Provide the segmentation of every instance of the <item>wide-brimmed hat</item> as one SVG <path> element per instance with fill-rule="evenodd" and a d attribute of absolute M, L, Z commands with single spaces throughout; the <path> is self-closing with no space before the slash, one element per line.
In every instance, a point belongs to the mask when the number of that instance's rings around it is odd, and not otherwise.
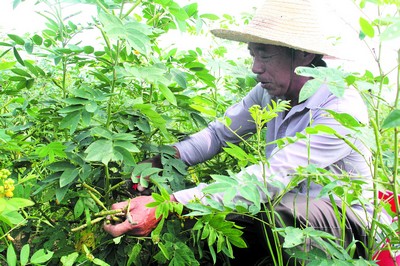
<path fill-rule="evenodd" d="M 262 6 L 258 8 L 255 15 L 249 24 L 240 29 L 215 29 L 210 31 L 217 37 L 235 41 L 248 43 L 250 42 L 268 44 L 287 47 L 307 52 L 324 55 L 336 58 L 343 58 L 343 56 L 327 37 L 320 21 L 320 13 L 317 9 L 322 7 L 316 4 L 315 0 L 266 0 Z"/>

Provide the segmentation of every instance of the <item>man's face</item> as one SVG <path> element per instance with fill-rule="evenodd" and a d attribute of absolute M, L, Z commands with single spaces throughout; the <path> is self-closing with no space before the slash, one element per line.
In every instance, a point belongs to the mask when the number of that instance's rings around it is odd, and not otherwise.
<path fill-rule="evenodd" d="M 257 75 L 258 82 L 260 82 L 262 87 L 267 90 L 270 95 L 280 97 L 284 96 L 288 99 L 297 99 L 301 87 L 295 86 L 293 79 L 295 75 L 293 71 L 297 65 L 294 65 L 295 61 L 293 60 L 295 56 L 290 49 L 278 46 L 254 43 L 249 43 L 248 48 L 253 59 L 252 71 Z"/>

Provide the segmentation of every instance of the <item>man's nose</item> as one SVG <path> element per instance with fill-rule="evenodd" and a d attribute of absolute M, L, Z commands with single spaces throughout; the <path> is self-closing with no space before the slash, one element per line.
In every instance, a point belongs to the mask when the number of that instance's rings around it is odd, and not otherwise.
<path fill-rule="evenodd" d="M 265 70 L 265 64 L 256 58 L 253 59 L 252 72 L 255 74 L 262 74 Z"/>

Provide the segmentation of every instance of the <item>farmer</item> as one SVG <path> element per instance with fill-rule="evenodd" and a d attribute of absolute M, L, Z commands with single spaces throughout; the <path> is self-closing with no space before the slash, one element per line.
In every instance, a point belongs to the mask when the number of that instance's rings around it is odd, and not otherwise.
<path fill-rule="evenodd" d="M 317 22 L 318 13 L 311 0 L 267 0 L 262 7 L 258 9 L 252 21 L 242 30 L 233 30 L 221 29 L 211 31 L 216 37 L 247 43 L 250 54 L 253 58 L 252 70 L 257 76 L 258 84 L 238 103 L 230 107 L 224 115 L 231 119 L 230 129 L 219 121 L 211 122 L 208 127 L 184 140 L 173 145 L 176 150 L 176 156 L 189 166 L 208 160 L 221 151 L 227 142 L 237 143 L 241 140 L 235 135 L 246 136 L 255 132 L 255 124 L 250 115 L 249 108 L 255 105 L 266 107 L 271 101 L 288 100 L 291 107 L 288 111 L 280 113 L 266 125 L 267 129 L 266 142 L 270 143 L 280 138 L 291 136 L 295 136 L 297 132 L 304 133 L 305 127 L 323 125 L 328 126 L 344 137 L 351 132 L 330 116 L 326 110 L 349 114 L 361 123 L 368 123 L 367 109 L 357 91 L 350 89 L 346 89 L 343 97 L 336 97 L 331 93 L 327 84 L 322 85 L 315 94 L 299 103 L 299 94 L 305 83 L 311 78 L 295 74 L 295 69 L 300 66 L 317 67 L 327 66 L 322 56 L 341 57 L 326 39 Z M 252 165 L 244 168 L 240 174 L 246 173 L 254 175 L 263 183 L 263 176 L 270 177 L 288 185 L 298 167 L 313 164 L 320 168 L 324 168 L 337 175 L 345 175 L 364 181 L 363 197 L 369 198 L 371 191 L 371 170 L 369 166 L 370 152 L 358 139 L 347 137 L 358 150 L 353 150 L 343 139 L 327 134 L 317 134 L 306 140 L 299 140 L 280 149 L 273 144 L 268 144 L 265 151 L 270 165 Z M 304 180 L 286 194 L 275 208 L 286 226 L 313 227 L 341 238 L 341 226 L 335 215 L 334 207 L 329 199 L 317 197 L 323 187 L 314 183 L 309 184 Z M 137 223 L 133 225 L 127 221 L 117 224 L 105 224 L 104 229 L 112 235 L 117 236 L 127 233 L 140 236 L 149 234 L 156 226 L 155 209 L 144 206 L 153 200 L 151 196 L 141 196 L 131 199 L 131 213 Z M 367 217 L 360 205 L 354 204 L 346 210 L 346 220 L 345 247 L 355 239 L 359 241 L 354 257 L 365 256 L 363 244 L 367 245 L 366 233 Z M 268 252 L 265 244 L 263 238 L 259 235 L 252 239 L 246 239 L 250 252 L 241 265 L 250 265 Z M 176 192 L 171 195 L 171 200 L 186 204 L 195 199 L 205 200 L 202 190 L 207 184 L 201 184 L 196 187 Z M 273 197 L 282 192 L 279 188 L 268 185 L 269 194 Z M 124 208 L 128 202 L 121 202 L 113 205 L 113 209 Z M 222 201 L 223 195 L 214 193 L 211 197 L 215 200 Z M 263 202 L 267 202 L 267 196 L 260 191 Z M 262 235 L 261 231 L 253 230 L 255 232 Z"/>

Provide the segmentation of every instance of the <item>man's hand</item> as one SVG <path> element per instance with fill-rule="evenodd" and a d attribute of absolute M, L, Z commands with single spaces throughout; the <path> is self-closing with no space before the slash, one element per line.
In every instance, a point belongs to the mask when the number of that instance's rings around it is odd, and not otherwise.
<path fill-rule="evenodd" d="M 126 233 L 138 236 L 147 236 L 157 226 L 159 219 L 155 219 L 155 208 L 150 208 L 146 207 L 147 204 L 154 201 L 151 196 L 139 196 L 128 201 L 122 202 L 117 203 L 112 205 L 111 209 L 125 209 L 129 206 L 129 210 L 126 211 L 127 215 L 126 219 L 122 222 L 117 224 L 113 224 L 109 223 L 104 224 L 104 230 L 111 234 L 112 236 L 116 237 Z"/>

